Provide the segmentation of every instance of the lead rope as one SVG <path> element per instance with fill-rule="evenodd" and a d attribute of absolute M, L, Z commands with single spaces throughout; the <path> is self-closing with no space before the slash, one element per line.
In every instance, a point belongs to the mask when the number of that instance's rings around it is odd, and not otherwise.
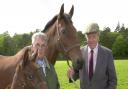
<path fill-rule="evenodd" d="M 73 78 L 74 77 L 71 77 L 71 81 L 72 81 L 76 89 L 81 89 Z M 67 60 L 67 66 L 68 64 L 69 68 L 73 68 L 72 67 L 70 64 L 68 58 Z"/>

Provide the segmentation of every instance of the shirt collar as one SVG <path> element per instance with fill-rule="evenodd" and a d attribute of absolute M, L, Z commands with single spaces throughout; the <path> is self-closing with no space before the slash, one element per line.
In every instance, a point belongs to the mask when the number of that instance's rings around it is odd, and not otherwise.
<path fill-rule="evenodd" d="M 96 46 L 93 50 L 93 51 L 95 54 L 98 50 L 98 42 Z M 92 49 L 88 46 L 88 53 L 90 53 Z"/>
<path fill-rule="evenodd" d="M 46 67 L 50 69 L 50 66 L 46 57 L 42 58 L 44 59 L 37 59 L 36 63 L 40 66 L 44 65 L 44 67 Z"/>

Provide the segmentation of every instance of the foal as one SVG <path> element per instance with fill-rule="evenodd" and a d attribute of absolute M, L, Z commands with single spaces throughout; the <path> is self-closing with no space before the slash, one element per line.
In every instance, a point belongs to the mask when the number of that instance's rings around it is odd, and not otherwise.
<path fill-rule="evenodd" d="M 11 86 L 11 88 L 9 89 L 47 89 L 47 87 L 45 81 L 43 81 L 43 80 L 42 76 L 43 77 L 40 73 L 39 67 L 35 64 L 35 61 L 37 54 L 36 52 L 33 56 L 29 56 L 28 49 L 25 53 L 25 54 L 24 58 L 21 62 L 16 68 L 16 69 L 13 79 Z"/>

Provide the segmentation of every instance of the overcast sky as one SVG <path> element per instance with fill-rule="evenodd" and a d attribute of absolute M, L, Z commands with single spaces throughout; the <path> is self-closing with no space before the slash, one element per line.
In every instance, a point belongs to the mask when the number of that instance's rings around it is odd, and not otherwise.
<path fill-rule="evenodd" d="M 128 12 L 127 8 L 128 8 L 127 0 L 0 0 L 0 33 L 2 33 L 6 31 L 8 31 L 11 35 L 15 33 L 26 33 L 31 31 L 35 31 L 35 29 L 43 29 L 45 25 L 54 15 L 59 13 L 62 3 L 64 3 L 65 11 L 66 12 L 68 13 L 73 4 L 74 6 L 74 14 L 72 19 L 74 23 L 74 26 L 78 29 L 76 30 L 80 31 L 84 32 L 87 25 L 88 24 L 92 22 L 96 22 L 100 25 L 100 29 L 102 30 L 104 26 L 108 26 L 112 29 L 115 29 L 115 25 L 116 26 L 119 20 L 120 24 L 124 23 L 127 28 L 128 26 Z"/>

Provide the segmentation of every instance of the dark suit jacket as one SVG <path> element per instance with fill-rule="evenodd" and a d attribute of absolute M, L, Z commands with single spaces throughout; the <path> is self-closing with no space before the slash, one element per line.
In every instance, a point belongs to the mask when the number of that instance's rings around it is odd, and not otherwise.
<path fill-rule="evenodd" d="M 44 60 L 46 64 L 45 73 L 46 71 L 46 76 L 45 76 L 43 71 L 41 68 L 41 72 L 43 76 L 42 76 L 45 81 L 48 88 L 49 89 L 60 89 L 60 85 L 58 79 L 54 66 L 50 63 L 48 62 L 46 58 Z"/>
<path fill-rule="evenodd" d="M 57 75 L 53 65 L 51 63 L 50 65 L 50 69 L 47 68 L 46 71 L 46 80 L 48 87 L 48 89 L 60 89 L 60 87 Z"/>
<path fill-rule="evenodd" d="M 98 47 L 97 61 L 95 71 L 94 73 L 91 82 L 89 79 L 87 69 L 88 64 L 87 63 L 88 55 L 88 51 L 87 46 L 86 46 L 81 49 L 83 57 L 83 58 L 85 61 L 83 67 L 79 72 L 80 73 L 75 73 L 75 75 L 73 77 L 75 80 L 79 78 L 80 78 L 80 85 L 81 89 L 116 89 L 117 81 L 117 79 L 115 69 L 113 58 L 111 50 L 110 50 L 107 48 L 100 45 Z"/>

